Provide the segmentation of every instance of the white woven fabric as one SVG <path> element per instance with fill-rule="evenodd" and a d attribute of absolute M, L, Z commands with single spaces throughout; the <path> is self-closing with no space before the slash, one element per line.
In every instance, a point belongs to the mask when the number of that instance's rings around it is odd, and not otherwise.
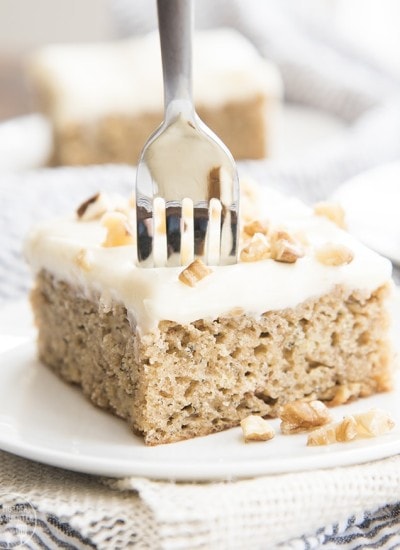
<path fill-rule="evenodd" d="M 65 471 L 49 467 L 0 452 L 0 468 L 1 494 L 15 496 L 17 502 L 29 502 L 36 511 L 35 525 L 31 529 L 32 536 L 24 541 L 27 547 L 40 547 L 39 541 L 43 541 L 48 549 L 60 546 L 59 541 L 64 539 L 78 548 L 93 547 L 108 549 L 113 548 L 128 548 L 134 546 L 140 549 L 157 548 L 158 542 L 157 526 L 153 519 L 152 512 L 134 491 L 112 491 L 94 477 Z M 3 534 L 0 522 L 0 548 L 5 548 Z"/>
<path fill-rule="evenodd" d="M 304 534 L 311 534 L 321 526 L 346 519 L 353 514 L 366 510 L 373 510 L 384 503 L 396 502 L 400 494 L 400 457 L 361 466 L 329 470 L 271 476 L 231 483 L 218 483 L 199 485 L 156 483 L 146 480 L 132 479 L 115 482 L 114 486 L 122 489 L 134 487 L 153 512 L 160 525 L 160 533 L 165 548 L 177 548 L 260 549 L 274 546 Z"/>
<path fill-rule="evenodd" d="M 52 541 L 46 545 L 52 549 L 62 537 L 77 548 L 95 547 L 103 549 L 118 548 L 185 550 L 190 549 L 246 550 L 305 547 L 299 537 L 313 534 L 319 527 L 337 522 L 343 522 L 342 528 L 348 525 L 348 517 L 358 514 L 359 523 L 365 518 L 365 511 L 374 511 L 380 506 L 398 501 L 400 493 L 400 457 L 352 467 L 263 477 L 231 483 L 209 483 L 198 484 L 159 482 L 136 478 L 113 480 L 69 472 L 45 466 L 0 452 L 0 469 L 1 493 L 19 495 L 22 502 L 29 501 L 36 511 L 36 535 L 38 539 Z M 400 533 L 398 525 L 396 530 L 391 530 L 391 544 L 400 543 Z M 69 527 L 63 532 L 63 523 Z M 31 540 L 35 549 L 35 536 Z"/>

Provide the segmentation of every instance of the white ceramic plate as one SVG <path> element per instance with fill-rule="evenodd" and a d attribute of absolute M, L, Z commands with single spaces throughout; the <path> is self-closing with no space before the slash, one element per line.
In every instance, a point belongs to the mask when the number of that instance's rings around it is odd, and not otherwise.
<path fill-rule="evenodd" d="M 36 360 L 35 350 L 28 306 L 23 303 L 12 305 L 0 312 L 0 341 L 8 349 L 0 354 L 0 448 L 20 456 L 55 466 L 87 473 L 118 477 L 130 475 L 163 479 L 186 480 L 208 480 L 229 479 L 355 464 L 390 456 L 400 452 L 400 379 L 396 391 L 368 398 L 333 410 L 336 419 L 343 415 L 375 407 L 383 408 L 393 414 L 397 427 L 391 432 L 378 438 L 322 447 L 306 447 L 306 435 L 282 436 L 279 432 L 279 420 L 271 421 L 277 432 L 275 440 L 244 444 L 239 427 L 217 434 L 182 442 L 154 447 L 145 447 L 141 439 L 132 434 L 123 421 L 91 405 L 79 390 L 64 383 Z"/>
<path fill-rule="evenodd" d="M 51 153 L 52 143 L 52 135 L 50 125 L 46 118 L 38 114 L 32 114 L 25 116 L 18 117 L 0 123 L 0 170 L 20 170 L 40 167 L 46 163 Z"/>
<path fill-rule="evenodd" d="M 332 198 L 340 203 L 345 210 L 349 230 L 368 246 L 400 265 L 400 162 L 396 162 L 373 169 L 363 173 L 343 184 L 334 194 Z"/>

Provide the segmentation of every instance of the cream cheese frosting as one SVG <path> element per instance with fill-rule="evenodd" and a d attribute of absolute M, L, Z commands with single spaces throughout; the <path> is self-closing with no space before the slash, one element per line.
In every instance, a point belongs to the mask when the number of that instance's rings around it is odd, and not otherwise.
<path fill-rule="evenodd" d="M 163 92 L 161 62 L 158 34 L 152 33 L 141 37 L 107 43 L 86 44 L 52 45 L 44 47 L 33 57 L 31 67 L 32 73 L 46 84 L 53 87 L 58 99 L 53 115 L 60 121 L 92 120 L 106 114 L 155 112 L 162 110 L 162 96 Z M 251 43 L 243 36 L 230 28 L 195 32 L 193 48 L 193 87 L 196 104 L 217 107 L 229 101 L 235 101 L 267 93 L 270 98 L 282 96 L 282 83 L 276 67 L 261 57 Z"/>
<path fill-rule="evenodd" d="M 26 240 L 25 254 L 34 272 L 46 269 L 57 278 L 74 286 L 87 297 L 100 298 L 101 303 L 107 308 L 114 299 L 124 304 L 142 334 L 156 330 L 159 322 L 165 320 L 186 324 L 202 318 L 213 319 L 228 314 L 238 308 L 249 315 L 259 316 L 268 311 L 293 307 L 312 297 L 317 297 L 333 290 L 336 285 L 371 292 L 391 280 L 391 263 L 359 242 L 348 233 L 340 229 L 324 217 L 314 215 L 312 210 L 296 200 L 284 197 L 269 190 L 263 190 L 262 197 L 257 203 L 263 215 L 278 227 L 283 225 L 290 232 L 301 232 L 307 240 L 306 253 L 294 263 L 283 263 L 269 259 L 224 266 L 211 266 L 212 272 L 193 287 L 184 284 L 178 279 L 183 267 L 141 268 L 135 264 L 135 249 L 134 245 L 102 247 L 107 231 L 99 219 L 87 221 L 73 217 L 44 222 L 36 227 Z M 315 250 L 328 243 L 342 244 L 351 250 L 354 256 L 350 263 L 338 266 L 326 266 L 316 259 Z M 86 268 L 76 260 L 83 251 L 86 258 Z"/>

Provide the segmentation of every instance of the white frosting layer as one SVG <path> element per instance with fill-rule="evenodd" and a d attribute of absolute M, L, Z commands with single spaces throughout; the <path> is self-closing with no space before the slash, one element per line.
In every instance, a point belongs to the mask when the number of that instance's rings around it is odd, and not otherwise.
<path fill-rule="evenodd" d="M 53 45 L 45 47 L 33 57 L 32 72 L 49 90 L 53 100 L 54 116 L 61 121 L 89 120 L 108 114 L 129 113 L 134 114 L 148 112 L 161 111 L 163 93 L 161 61 L 158 34 L 152 33 L 144 37 L 108 43 L 69 45 Z M 215 106 L 261 94 L 272 98 L 279 97 L 282 92 L 281 80 L 275 66 L 263 59 L 249 41 L 235 31 L 226 29 L 195 32 L 193 50 L 194 94 L 197 105 Z"/>
<path fill-rule="evenodd" d="M 183 268 L 137 268 L 134 262 L 134 246 L 106 248 L 101 245 L 104 240 L 106 230 L 99 221 L 78 221 L 73 218 L 46 222 L 37 227 L 28 238 L 25 249 L 26 255 L 32 267 L 36 272 L 44 268 L 59 278 L 81 289 L 89 298 L 95 292 L 99 292 L 105 305 L 113 299 L 123 302 L 143 333 L 156 329 L 159 320 L 169 320 L 185 324 L 201 318 L 216 318 L 240 307 L 247 313 L 258 316 L 267 311 L 293 307 L 312 297 L 317 297 L 331 291 L 337 285 L 343 285 L 349 288 L 372 291 L 391 279 L 391 263 L 366 247 L 324 218 L 314 216 L 308 208 L 294 200 L 284 199 L 268 192 L 264 202 L 268 216 L 276 224 L 283 219 L 285 227 L 291 231 L 303 231 L 309 243 L 306 255 L 293 264 L 286 264 L 271 260 L 243 263 L 227 266 L 212 267 L 212 272 L 193 287 L 186 286 L 177 278 Z M 347 265 L 332 267 L 323 265 L 315 259 L 314 249 L 329 242 L 342 243 L 354 252 L 354 260 Z M 82 269 L 75 260 L 82 249 L 86 250 L 86 257 L 92 267 L 88 270 Z"/>

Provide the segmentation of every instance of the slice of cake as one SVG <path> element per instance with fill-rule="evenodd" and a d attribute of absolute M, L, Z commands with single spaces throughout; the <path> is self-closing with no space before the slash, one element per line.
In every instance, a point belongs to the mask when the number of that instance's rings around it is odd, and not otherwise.
<path fill-rule="evenodd" d="M 153 33 L 143 37 L 110 43 L 71 45 L 55 45 L 44 47 L 33 56 L 30 69 L 33 85 L 39 100 L 39 107 L 52 123 L 54 140 L 53 162 L 57 164 L 92 164 L 118 162 L 136 164 L 145 141 L 163 120 L 163 91 L 161 61 L 158 35 Z M 276 119 L 282 92 L 281 80 L 275 66 L 263 59 L 248 40 L 234 30 L 220 29 L 195 33 L 193 66 L 194 74 L 193 87 L 197 112 L 229 148 L 236 159 L 258 159 L 270 154 L 276 134 Z"/>
<path fill-rule="evenodd" d="M 337 211 L 324 205 L 314 211 L 294 200 L 280 198 L 269 192 L 266 199 L 258 197 L 259 189 L 247 186 L 242 194 L 242 243 L 239 263 L 234 265 L 206 267 L 197 261 L 187 267 L 143 268 L 136 267 L 133 230 L 129 223 L 133 205 L 122 198 L 98 194 L 81 205 L 75 216 L 41 224 L 30 235 L 26 245 L 26 255 L 36 275 L 32 301 L 38 333 L 39 358 L 64 379 L 81 386 L 84 393 L 96 404 L 126 419 L 135 432 L 143 434 L 146 443 L 152 445 L 204 435 L 238 425 L 249 414 L 276 416 L 283 404 L 297 399 L 320 400 L 332 405 L 390 389 L 392 361 L 387 301 L 391 288 L 391 263 L 365 247 L 327 218 L 339 219 Z"/>

